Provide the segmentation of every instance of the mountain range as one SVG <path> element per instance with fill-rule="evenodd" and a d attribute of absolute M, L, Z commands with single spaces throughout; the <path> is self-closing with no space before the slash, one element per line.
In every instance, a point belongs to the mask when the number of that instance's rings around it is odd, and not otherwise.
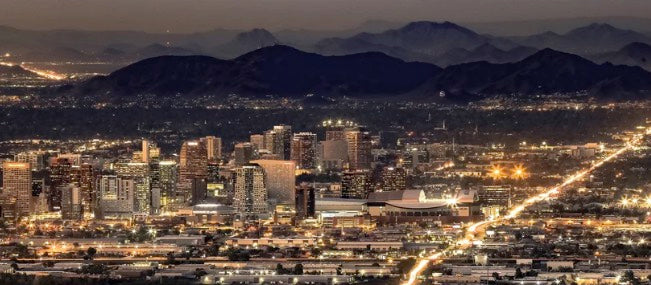
<path fill-rule="evenodd" d="M 640 32 L 617 28 L 609 24 L 595 23 L 571 30 L 565 33 L 547 32 L 526 36 L 505 37 L 478 33 L 465 27 L 449 22 L 436 22 L 422 21 L 409 23 L 405 25 L 381 21 L 368 24 L 356 30 L 341 31 L 341 33 L 303 30 L 294 31 L 284 30 L 273 33 L 264 29 L 241 31 L 218 29 L 206 32 L 189 34 L 128 32 L 124 31 L 109 32 L 64 30 L 42 31 L 29 31 L 0 26 L 0 49 L 15 53 L 20 61 L 83 61 L 130 62 L 162 55 L 206 55 L 224 59 L 231 59 L 259 48 L 281 43 L 324 55 L 343 55 L 368 52 L 379 52 L 408 61 L 417 61 L 446 66 L 477 61 L 487 61 L 493 63 L 505 63 L 519 61 L 538 50 L 546 48 L 572 53 L 601 62 L 601 55 L 615 52 L 634 42 L 651 44 L 651 37 Z M 634 61 L 621 61 L 628 64 Z"/>
<path fill-rule="evenodd" d="M 630 30 L 619 29 L 611 25 L 602 23 L 594 23 L 589 25 L 572 30 L 564 34 L 559 34 L 552 32 L 547 32 L 529 36 L 519 37 L 511 37 L 509 39 L 521 45 L 539 48 L 550 48 L 577 54 L 582 55 L 588 55 L 607 52 L 617 50 L 628 44 L 635 42 L 651 43 L 651 38 L 641 33 Z"/>
<path fill-rule="evenodd" d="M 125 67 L 106 76 L 96 77 L 85 82 L 76 88 L 74 92 L 83 94 L 127 96 L 142 94 L 151 94 L 166 96 L 178 94 L 193 95 L 227 95 L 232 93 L 253 96 L 278 95 L 284 97 L 299 97 L 312 93 L 334 95 L 370 96 L 375 95 L 393 95 L 405 93 L 419 86 L 439 72 L 440 68 L 430 64 L 420 63 L 410 63 L 375 52 L 341 56 L 326 56 L 303 52 L 287 46 L 276 45 L 259 49 L 231 60 L 222 60 L 205 56 L 166 56 L 147 59 Z"/>
<path fill-rule="evenodd" d="M 591 58 L 596 55 L 621 49 L 625 45 L 636 42 L 645 43 L 651 43 L 651 38 L 647 35 L 630 30 L 619 29 L 607 24 L 601 24 L 597 23 L 574 29 L 564 34 L 559 34 L 552 32 L 546 32 L 529 36 L 509 37 L 499 37 L 479 34 L 471 30 L 453 23 L 447 22 L 440 23 L 432 22 L 414 22 L 397 29 L 393 29 L 378 33 L 362 33 L 346 38 L 331 38 L 325 39 L 315 44 L 311 50 L 322 54 L 338 55 L 372 51 L 382 52 L 409 61 L 422 61 L 444 66 L 476 61 L 487 61 L 493 63 L 504 63 L 518 61 L 532 54 L 538 49 L 551 48 L 555 50 L 573 53 Z"/>
<path fill-rule="evenodd" d="M 472 51 L 483 45 L 495 47 L 497 49 L 511 49 L 518 46 L 508 40 L 478 34 L 468 29 L 450 22 L 439 23 L 422 21 L 410 23 L 400 28 L 388 30 L 380 33 L 361 33 L 348 38 L 335 38 L 325 39 L 315 44 L 313 50 L 321 54 L 336 55 L 370 51 L 378 51 L 407 60 L 416 60 L 445 65 L 444 61 L 453 62 L 446 59 L 446 53 L 461 50 Z M 482 58 L 477 52 L 477 57 Z"/>
<path fill-rule="evenodd" d="M 371 52 L 341 56 L 325 56 L 301 51 L 288 46 L 277 45 L 259 49 L 231 60 L 222 60 L 205 56 L 166 56 L 147 59 L 128 66 L 105 76 L 96 77 L 77 86 L 71 92 L 84 95 L 113 96 L 130 96 L 146 94 L 165 96 L 180 94 L 185 96 L 202 95 L 224 96 L 230 94 L 249 96 L 258 96 L 274 95 L 279 97 L 302 98 L 309 94 L 333 97 L 364 97 L 381 96 L 385 98 L 405 96 L 417 96 L 421 98 L 440 99 L 440 94 L 445 94 L 445 100 L 460 101 L 469 101 L 497 95 L 522 96 L 541 94 L 586 92 L 604 98 L 647 98 L 651 85 L 651 73 L 638 67 L 618 66 L 607 63 L 600 65 L 578 56 L 549 49 L 545 49 L 514 63 L 495 64 L 483 61 L 450 66 L 443 69 L 433 64 L 408 62 L 377 52 Z"/>
<path fill-rule="evenodd" d="M 638 67 L 618 66 L 607 63 L 599 65 L 578 56 L 549 49 L 544 49 L 516 63 L 495 64 L 484 62 L 476 62 L 451 66 L 445 69 L 435 77 L 422 86 L 421 89 L 433 94 L 443 91 L 454 96 L 466 96 L 470 94 L 482 96 L 505 95 L 526 95 L 581 92 L 586 91 L 591 95 L 606 98 L 618 98 L 627 97 L 648 98 L 651 87 L 651 73 Z"/>
<path fill-rule="evenodd" d="M 615 64 L 634 66 L 639 66 L 647 70 L 651 71 L 651 46 L 645 43 L 635 42 L 625 46 L 618 51 L 610 52 L 595 55 L 589 58 L 595 62 L 602 63 L 609 62 Z"/>

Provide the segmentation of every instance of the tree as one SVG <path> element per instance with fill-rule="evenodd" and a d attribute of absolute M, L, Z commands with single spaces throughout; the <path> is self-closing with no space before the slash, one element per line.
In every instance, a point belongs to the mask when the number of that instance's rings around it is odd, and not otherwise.
<path fill-rule="evenodd" d="M 203 276 L 207 275 L 207 272 L 202 268 L 198 268 L 194 270 L 196 271 L 195 272 L 194 274 L 196 279 L 198 279 Z"/>
<path fill-rule="evenodd" d="M 238 250 L 230 250 L 228 254 L 229 261 L 248 261 L 250 258 L 250 254 L 248 251 L 244 250 Z"/>
<path fill-rule="evenodd" d="M 494 272 L 493 271 L 492 276 L 495 280 L 501 280 L 501 278 L 498 272 Z"/>
<path fill-rule="evenodd" d="M 515 278 L 517 279 L 521 279 L 524 278 L 524 275 L 521 269 L 518 267 L 516 270 L 515 274 Z"/>
<path fill-rule="evenodd" d="M 276 274 L 281 275 L 286 274 L 286 270 L 285 269 L 281 263 L 278 263 L 276 266 Z"/>
<path fill-rule="evenodd" d="M 176 262 L 175 258 L 175 254 L 173 252 L 169 252 L 167 255 L 167 259 L 166 260 L 167 264 L 175 264 Z"/>
<path fill-rule="evenodd" d="M 87 254 L 90 258 L 91 259 L 96 255 L 97 251 L 95 248 L 91 247 L 89 247 L 86 252 Z"/>
<path fill-rule="evenodd" d="M 293 272 L 293 274 L 298 275 L 303 275 L 303 265 L 299 263 L 295 265 Z"/>
<path fill-rule="evenodd" d="M 641 284 L 640 279 L 636 277 L 633 271 L 631 270 L 627 270 L 621 278 L 620 283 L 623 282 L 628 282 L 628 283 L 633 285 L 637 285 Z"/>

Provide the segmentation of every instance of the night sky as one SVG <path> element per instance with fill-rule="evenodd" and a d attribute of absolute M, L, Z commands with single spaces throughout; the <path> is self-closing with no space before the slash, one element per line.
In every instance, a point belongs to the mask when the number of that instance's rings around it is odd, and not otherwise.
<path fill-rule="evenodd" d="M 367 20 L 383 20 L 397 22 L 406 22 L 416 20 L 448 20 L 458 22 L 485 22 L 561 18 L 623 16 L 648 18 L 651 10 L 651 1 L 647 0 L 0 0 L 0 24 L 27 29 L 57 29 L 62 28 L 100 30 L 138 30 L 154 32 L 189 32 L 210 30 L 216 28 L 247 29 L 255 27 L 264 27 L 270 29 L 315 29 L 328 30 L 352 28 Z"/>

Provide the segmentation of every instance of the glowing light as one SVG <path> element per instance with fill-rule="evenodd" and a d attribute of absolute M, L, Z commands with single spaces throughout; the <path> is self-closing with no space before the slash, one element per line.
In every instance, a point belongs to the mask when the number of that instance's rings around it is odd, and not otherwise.
<path fill-rule="evenodd" d="M 489 176 L 494 179 L 499 179 L 503 178 L 504 174 L 504 172 L 501 166 L 497 165 L 493 165 L 490 171 Z"/>
<path fill-rule="evenodd" d="M 457 242 L 457 246 L 461 245 L 465 246 L 472 243 L 474 239 L 474 234 L 478 228 L 498 221 L 512 219 L 519 215 L 524 210 L 528 207 L 536 203 L 550 198 L 558 193 L 567 186 L 586 176 L 596 169 L 626 152 L 634 148 L 634 143 L 639 142 L 639 137 L 636 137 L 633 141 L 604 158 L 593 163 L 591 167 L 578 172 L 569 177 L 560 184 L 544 192 L 527 199 L 521 204 L 511 209 L 507 215 L 501 218 L 494 219 L 490 219 L 474 223 L 469 225 L 466 236 Z M 429 262 L 440 259 L 445 253 L 454 251 L 455 246 L 451 246 L 437 253 L 435 253 L 428 257 L 419 261 L 409 274 L 409 279 L 403 284 L 408 285 L 414 285 L 418 276 L 425 268 Z M 498 167 L 492 170 L 498 169 L 498 175 L 501 171 Z"/>
<path fill-rule="evenodd" d="M 450 199 L 446 199 L 446 204 L 450 207 L 456 207 L 456 206 L 458 202 L 458 198 L 448 198 Z"/>
<path fill-rule="evenodd" d="M 518 179 L 518 180 L 526 178 L 528 175 L 524 166 L 520 165 L 516 165 L 513 170 L 512 177 L 514 179 Z"/>

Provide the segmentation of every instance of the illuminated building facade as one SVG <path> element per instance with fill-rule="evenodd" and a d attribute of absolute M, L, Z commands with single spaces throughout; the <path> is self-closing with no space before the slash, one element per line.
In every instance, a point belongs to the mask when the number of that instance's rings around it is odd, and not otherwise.
<path fill-rule="evenodd" d="M 265 183 L 265 174 L 263 168 L 259 165 L 251 163 L 235 169 L 233 175 L 234 190 L 233 207 L 242 217 L 246 217 L 255 216 L 267 213 L 268 206 L 267 203 L 267 191 Z"/>
<path fill-rule="evenodd" d="M 28 215 L 31 213 L 32 181 L 32 177 L 31 168 L 29 163 L 13 162 L 3 162 L 3 171 L 2 175 L 3 187 L 1 198 L 2 216 L 8 218 L 15 218 Z"/>

